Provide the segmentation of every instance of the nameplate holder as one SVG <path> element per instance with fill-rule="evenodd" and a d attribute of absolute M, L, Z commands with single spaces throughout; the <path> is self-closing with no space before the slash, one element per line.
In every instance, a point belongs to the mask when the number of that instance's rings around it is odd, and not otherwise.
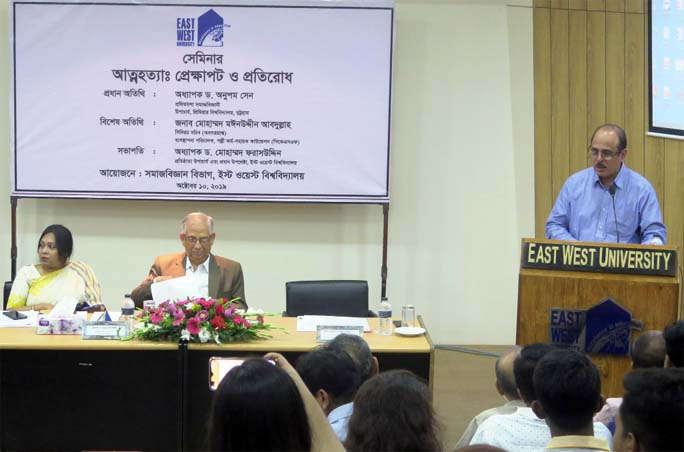
<path fill-rule="evenodd" d="M 119 340 L 126 338 L 130 335 L 129 326 L 126 322 L 91 321 L 87 321 L 83 323 L 83 327 L 82 340 Z"/>
<path fill-rule="evenodd" d="M 317 325 L 316 330 L 316 341 L 319 343 L 326 343 L 331 341 L 340 334 L 350 334 L 359 336 L 363 335 L 363 326 L 354 326 L 324 325 Z"/>
<path fill-rule="evenodd" d="M 675 250 L 654 246 L 645 246 L 606 244 L 576 244 L 572 242 L 559 243 L 555 242 L 524 242 L 522 248 L 521 259 L 523 268 L 549 270 L 648 275 L 657 276 L 676 276 L 677 259 Z"/>

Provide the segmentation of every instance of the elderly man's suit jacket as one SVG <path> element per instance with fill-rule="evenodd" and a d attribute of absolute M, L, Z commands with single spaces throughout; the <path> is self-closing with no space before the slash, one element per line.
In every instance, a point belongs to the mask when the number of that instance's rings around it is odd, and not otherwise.
<path fill-rule="evenodd" d="M 246 310 L 247 306 L 244 294 L 244 285 L 242 268 L 238 262 L 211 254 L 209 260 L 208 293 L 210 297 L 231 299 L 239 296 Z M 136 288 L 132 291 L 131 296 L 137 306 L 141 307 L 144 300 L 152 299 L 151 290 L 151 285 L 155 277 L 162 276 L 180 277 L 185 275 L 186 263 L 186 254 L 182 252 L 157 257 L 151 267 L 147 278 Z"/>

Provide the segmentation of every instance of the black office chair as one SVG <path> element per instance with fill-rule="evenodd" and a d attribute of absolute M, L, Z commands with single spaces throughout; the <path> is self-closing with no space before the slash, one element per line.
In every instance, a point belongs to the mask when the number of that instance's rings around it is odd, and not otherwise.
<path fill-rule="evenodd" d="M 368 282 L 363 280 L 320 280 L 316 281 L 292 281 L 286 283 L 286 310 L 283 315 L 289 317 L 304 315 L 322 315 L 356 317 L 368 317 L 373 315 L 368 309 Z"/>
<path fill-rule="evenodd" d="M 11 281 L 6 281 L 4 282 L 3 295 L 3 310 L 6 310 L 7 304 L 11 290 L 13 282 Z"/>

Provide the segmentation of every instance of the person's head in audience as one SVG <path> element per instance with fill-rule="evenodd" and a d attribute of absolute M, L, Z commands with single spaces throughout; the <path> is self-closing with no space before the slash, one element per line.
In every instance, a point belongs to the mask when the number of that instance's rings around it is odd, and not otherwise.
<path fill-rule="evenodd" d="M 309 390 L 314 396 L 326 415 L 339 406 L 351 402 L 359 387 L 360 381 L 358 369 L 348 354 L 327 349 L 320 349 L 304 354 L 298 359 L 296 369 Z"/>
<path fill-rule="evenodd" d="M 219 385 L 215 394 L 210 418 L 208 444 L 210 451 L 277 451 L 294 451 L 311 450 L 311 432 L 303 402 L 294 382 L 285 371 L 263 359 L 250 359 L 229 371 Z"/>
<path fill-rule="evenodd" d="M 677 320 L 665 328 L 664 333 L 663 332 L 666 345 L 667 355 L 665 362 L 665 367 L 684 367 L 684 320 Z"/>
<path fill-rule="evenodd" d="M 359 390 L 354 400 L 354 410 L 349 422 L 349 431 L 344 446 L 347 451 L 429 451 L 442 450 L 438 437 L 438 427 L 430 399 L 428 386 L 414 374 L 406 370 L 391 370 L 377 375 L 366 381 Z"/>
<path fill-rule="evenodd" d="M 666 354 L 665 340 L 662 331 L 654 330 L 642 332 L 634 341 L 630 351 L 632 362 L 632 369 L 640 368 L 663 367 Z"/>
<path fill-rule="evenodd" d="M 618 452 L 664 452 L 684 450 L 684 368 L 675 368 L 655 369 L 635 369 L 623 378 L 624 392 L 623 400 L 616 418 L 616 428 L 613 440 L 613 451 Z"/>
<path fill-rule="evenodd" d="M 200 265 L 206 261 L 210 254 L 215 237 L 214 228 L 214 221 L 212 217 L 200 212 L 194 212 L 185 216 L 181 223 L 180 239 L 182 244 L 185 249 L 187 257 L 194 266 Z"/>
<path fill-rule="evenodd" d="M 539 360 L 546 354 L 557 349 L 555 346 L 543 343 L 535 343 L 523 347 L 519 355 L 514 362 L 514 375 L 516 383 L 521 399 L 529 406 L 536 398 L 533 382 L 533 376 L 535 367 Z"/>
<path fill-rule="evenodd" d="M 598 369 L 588 356 L 580 352 L 567 349 L 558 349 L 545 354 L 538 362 L 534 370 L 533 379 L 534 390 L 536 394 L 536 400 L 532 402 L 532 409 L 538 417 L 545 420 L 553 437 L 570 435 L 593 436 L 593 415 L 602 407 L 601 384 Z"/>
<path fill-rule="evenodd" d="M 516 346 L 504 353 L 497 359 L 495 364 L 496 384 L 497 391 L 508 401 L 521 399 L 518 392 L 513 369 L 513 364 L 520 353 L 521 347 Z"/>
<path fill-rule="evenodd" d="M 42 233 L 38 243 L 37 250 L 41 265 L 46 272 L 55 271 L 64 268 L 73 251 L 73 238 L 69 229 L 62 225 L 54 224 L 47 227 Z"/>
<path fill-rule="evenodd" d="M 328 349 L 347 353 L 354 362 L 359 370 L 361 383 L 378 374 L 379 368 L 377 358 L 373 356 L 367 342 L 361 337 L 357 335 L 345 334 L 340 334 L 327 344 L 326 348 Z"/>

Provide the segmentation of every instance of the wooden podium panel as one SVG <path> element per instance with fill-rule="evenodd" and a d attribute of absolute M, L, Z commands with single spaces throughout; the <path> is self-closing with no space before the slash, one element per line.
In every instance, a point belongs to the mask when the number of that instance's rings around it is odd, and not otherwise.
<path fill-rule="evenodd" d="M 519 276 L 518 313 L 516 335 L 516 344 L 525 345 L 537 342 L 550 342 L 550 308 L 575 309 L 588 309 L 609 297 L 631 312 L 633 319 L 644 323 L 642 331 L 656 329 L 661 330 L 678 318 L 680 290 L 680 271 L 674 276 L 651 276 L 628 274 L 535 269 L 521 267 Z M 591 357 L 599 368 L 602 380 L 602 392 L 607 397 L 622 397 L 622 377 L 631 368 L 631 361 L 629 357 L 595 355 Z M 523 249 L 526 242 L 543 243 L 563 243 L 547 241 L 523 239 Z M 637 337 L 640 332 L 632 330 L 631 340 Z M 671 247 L 660 248 L 673 250 Z M 677 269 L 681 268 L 678 261 Z"/>

